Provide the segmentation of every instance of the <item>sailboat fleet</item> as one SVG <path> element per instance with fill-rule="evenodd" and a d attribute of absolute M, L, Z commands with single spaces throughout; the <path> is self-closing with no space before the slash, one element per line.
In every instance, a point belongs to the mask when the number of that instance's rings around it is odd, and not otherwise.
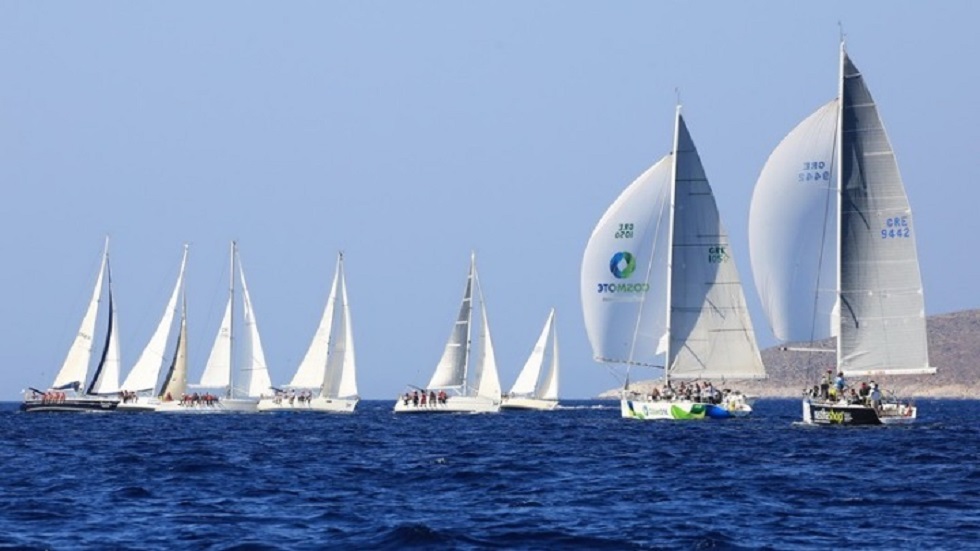
<path fill-rule="evenodd" d="M 893 151 L 864 78 L 841 43 L 838 96 L 812 113 L 782 140 L 763 167 L 752 196 L 749 231 L 752 274 L 774 337 L 788 345 L 807 345 L 836 336 L 833 362 L 814 359 L 805 366 L 814 382 L 802 400 L 802 422 L 809 424 L 886 424 L 914 422 L 919 412 L 914 404 L 886 393 L 872 380 L 859 392 L 844 393 L 844 378 L 930 374 L 923 293 L 911 210 Z M 626 187 L 597 222 L 583 253 L 579 287 L 586 330 L 595 361 L 625 369 L 619 409 L 622 418 L 646 420 L 722 419 L 750 415 L 753 401 L 732 382 L 766 377 L 731 244 L 695 143 L 678 105 L 670 151 Z M 273 387 L 236 242 L 231 243 L 228 297 L 222 320 L 199 382 L 188 385 L 186 270 L 188 250 L 185 245 L 177 279 L 158 326 L 121 384 L 119 343 L 107 238 L 95 286 L 76 337 L 51 385 L 25 390 L 23 412 L 85 411 L 133 411 L 187 413 L 319 412 L 352 413 L 359 402 L 352 321 L 342 254 L 338 255 L 334 277 L 319 325 L 290 382 Z M 483 289 L 472 253 L 463 294 L 443 352 L 426 384 L 410 386 L 395 402 L 393 413 L 498 413 L 503 409 L 558 410 L 559 354 L 555 312 L 552 308 L 525 365 L 506 394 L 502 391 Z M 653 369 L 661 378 L 653 388 L 629 382 L 637 369 Z M 99 319 L 105 327 L 96 340 Z"/>

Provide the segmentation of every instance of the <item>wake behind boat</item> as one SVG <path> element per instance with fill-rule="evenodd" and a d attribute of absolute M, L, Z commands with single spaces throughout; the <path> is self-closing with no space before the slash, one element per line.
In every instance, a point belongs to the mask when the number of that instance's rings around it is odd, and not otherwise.
<path fill-rule="evenodd" d="M 879 391 L 875 382 L 864 396 L 847 386 L 844 378 L 932 374 L 937 370 L 929 365 L 923 292 L 911 210 L 893 150 L 862 74 L 852 62 L 841 42 L 838 98 L 819 108 L 789 133 L 772 153 L 760 175 L 752 198 L 749 233 L 752 267 L 765 311 L 777 340 L 808 343 L 836 336 L 836 360 L 821 382 L 808 390 L 801 404 L 804 424 L 878 425 L 912 423 L 918 415 L 914 404 Z M 807 368 L 814 380 L 820 362 L 812 360 Z"/>
<path fill-rule="evenodd" d="M 413 387 L 395 402 L 394 413 L 496 413 L 500 410 L 501 390 L 483 295 L 473 253 L 459 312 L 441 358 L 426 388 Z M 479 346 L 474 362 L 471 335 L 475 299 L 479 300 Z"/>
<path fill-rule="evenodd" d="M 33 388 L 26 390 L 20 410 L 26 412 L 102 412 L 115 410 L 120 402 L 114 396 L 118 391 L 119 368 L 120 360 L 117 322 L 112 292 L 108 250 L 109 241 L 107 236 L 94 290 L 80 327 L 64 362 L 51 387 L 44 391 Z M 108 298 L 107 325 L 103 351 L 91 381 L 86 385 L 94 336 L 103 290 Z"/>
<path fill-rule="evenodd" d="M 581 295 L 587 332 L 597 361 L 609 364 L 655 367 L 663 369 L 663 388 L 641 393 L 629 389 L 629 372 L 621 399 L 621 417 L 633 419 L 696 419 L 740 417 L 751 413 L 751 401 L 736 389 L 725 396 L 704 393 L 701 385 L 709 380 L 765 378 L 765 371 L 756 342 L 731 247 L 699 156 L 678 106 L 672 151 L 647 170 L 623 191 L 598 222 L 585 249 L 581 275 Z M 676 380 L 694 381 L 690 386 L 673 387 Z"/>
<path fill-rule="evenodd" d="M 274 397 L 263 397 L 258 404 L 259 412 L 280 411 L 309 411 L 352 414 L 359 400 L 357 394 L 355 356 L 352 327 L 343 264 L 343 254 L 339 253 L 332 287 L 320 323 L 309 347 L 292 380 L 284 390 L 276 390 Z"/>

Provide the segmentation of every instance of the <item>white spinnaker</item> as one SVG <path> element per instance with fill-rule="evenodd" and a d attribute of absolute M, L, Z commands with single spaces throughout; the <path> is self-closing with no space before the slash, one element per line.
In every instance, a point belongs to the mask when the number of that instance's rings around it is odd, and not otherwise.
<path fill-rule="evenodd" d="M 759 177 L 752 197 L 749 220 L 749 237 L 752 271 L 762 305 L 775 337 L 783 342 L 808 342 L 825 338 L 832 334 L 831 315 L 836 299 L 836 226 L 835 141 L 839 103 L 835 100 L 822 106 L 793 129 L 772 152 Z"/>
<path fill-rule="evenodd" d="M 611 363 L 663 365 L 656 347 L 666 330 L 666 270 L 669 229 L 670 186 L 672 174 L 672 155 L 667 155 L 643 173 L 625 189 L 606 211 L 594 229 L 584 252 L 581 276 L 581 295 L 586 328 L 595 360 Z"/>
<path fill-rule="evenodd" d="M 174 324 L 174 319 L 177 311 L 178 299 L 182 285 L 186 264 L 188 248 L 185 246 L 178 276 L 175 286 L 158 325 L 140 356 L 121 386 L 121 390 L 134 391 L 151 391 L 155 389 L 161 372 L 168 358 L 167 347 Z"/>

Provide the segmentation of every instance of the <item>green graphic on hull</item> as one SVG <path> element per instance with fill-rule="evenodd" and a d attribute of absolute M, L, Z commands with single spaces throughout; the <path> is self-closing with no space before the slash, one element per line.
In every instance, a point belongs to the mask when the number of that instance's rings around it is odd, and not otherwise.
<path fill-rule="evenodd" d="M 703 419 L 705 415 L 705 408 L 703 404 L 692 404 L 690 413 L 677 405 L 671 405 L 671 415 L 674 419 L 685 420 L 690 420 Z"/>

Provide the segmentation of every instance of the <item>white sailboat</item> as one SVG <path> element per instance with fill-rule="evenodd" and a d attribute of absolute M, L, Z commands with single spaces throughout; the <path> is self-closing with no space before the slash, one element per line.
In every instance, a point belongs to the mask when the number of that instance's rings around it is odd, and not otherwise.
<path fill-rule="evenodd" d="M 339 253 L 331 290 L 320 323 L 303 359 L 289 384 L 283 390 L 277 390 L 274 396 L 261 399 L 258 406 L 258 411 L 305 411 L 353 413 L 359 399 L 357 395 L 355 354 L 350 312 L 343 266 L 343 254 Z"/>
<path fill-rule="evenodd" d="M 244 412 L 257 412 L 259 398 L 270 393 L 272 387 L 247 286 L 238 253 L 236 242 L 231 243 L 231 255 L 229 297 L 223 317 L 200 382 L 195 388 L 208 390 L 182 396 L 180 400 L 161 403 L 156 412 L 207 413 Z M 243 355 L 240 371 L 242 380 L 236 381 L 234 377 L 234 314 L 236 267 L 240 277 L 243 311 L 244 330 L 242 351 Z"/>
<path fill-rule="evenodd" d="M 838 98 L 821 107 L 790 132 L 772 153 L 760 175 L 752 198 L 749 232 L 753 272 L 772 330 L 779 341 L 809 343 L 836 335 L 836 358 L 827 375 L 841 374 L 845 377 L 932 374 L 936 368 L 929 366 L 924 303 L 912 214 L 893 150 L 863 76 L 850 59 L 841 42 Z M 876 396 L 875 382 L 868 397 L 830 399 L 826 388 L 810 391 L 803 401 L 803 422 L 813 424 L 862 424 L 907 423 L 914 421 L 918 411 L 912 403 Z"/>
<path fill-rule="evenodd" d="M 182 294 L 188 249 L 185 245 L 176 283 L 159 323 L 143 351 L 121 386 L 122 400 L 118 407 L 118 411 L 154 411 L 169 396 L 169 401 L 182 394 L 185 390 L 180 388 L 180 393 L 174 393 L 172 389 L 166 392 L 163 390 L 169 381 L 165 381 L 158 392 L 158 383 L 165 368 L 170 373 L 175 364 L 176 350 L 182 345 L 186 347 L 184 331 L 186 327 L 186 319 L 183 311 L 181 317 L 181 333 L 175 347 L 175 355 L 167 354 L 167 348 L 173 328 L 178 305 L 178 298 Z"/>
<path fill-rule="evenodd" d="M 554 410 L 558 405 L 559 360 L 557 331 L 555 321 L 555 312 L 552 308 L 540 335 L 525 364 L 507 395 L 503 397 L 501 408 L 541 410 Z"/>
<path fill-rule="evenodd" d="M 64 362 L 52 385 L 46 390 L 31 388 L 25 391 L 21 410 L 27 412 L 108 411 L 115 410 L 119 402 L 115 396 L 118 392 L 119 381 L 120 349 L 118 338 L 118 325 L 112 292 L 108 250 L 109 242 L 107 237 L 94 290 L 79 330 Z M 105 339 L 102 353 L 91 380 L 87 380 L 97 322 L 103 291 L 108 296 L 108 310 Z"/>
<path fill-rule="evenodd" d="M 695 419 L 743 416 L 751 412 L 750 400 L 739 392 L 714 388 L 728 379 L 765 378 L 765 374 L 728 238 L 697 151 L 678 107 L 676 115 L 673 149 L 626 188 L 605 213 L 592 233 L 584 254 L 581 278 L 581 292 L 586 328 L 597 362 L 662 368 L 665 387 L 644 395 L 629 390 L 629 372 L 621 401 L 621 416 L 636 419 Z M 675 388 L 672 383 L 680 378 L 692 381 Z"/>
<path fill-rule="evenodd" d="M 499 413 L 501 401 L 501 389 L 487 317 L 486 308 L 473 253 L 459 312 L 441 358 L 426 388 L 415 387 L 396 400 L 394 413 Z M 478 312 L 478 347 L 473 347 L 471 339 L 474 311 Z M 479 308 L 474 308 L 474 300 L 479 300 Z"/>

